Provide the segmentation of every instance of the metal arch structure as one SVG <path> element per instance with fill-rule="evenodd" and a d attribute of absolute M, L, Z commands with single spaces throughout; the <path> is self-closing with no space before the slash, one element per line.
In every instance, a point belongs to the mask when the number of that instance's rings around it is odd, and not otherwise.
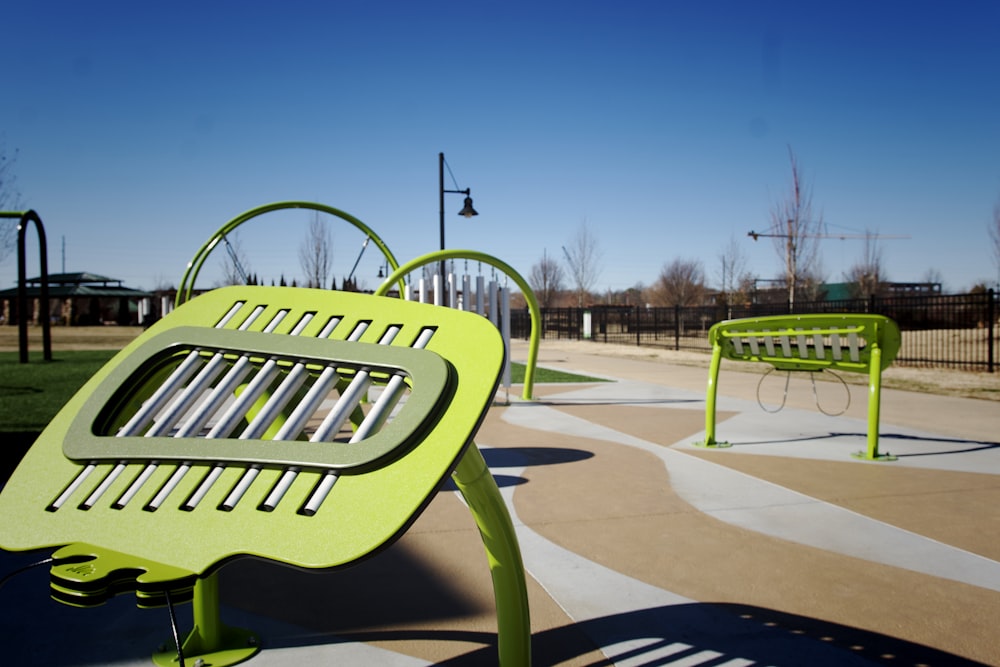
<path fill-rule="evenodd" d="M 19 337 L 19 363 L 28 363 L 28 300 L 27 295 L 25 234 L 28 222 L 34 223 L 39 243 L 40 265 L 40 320 L 43 336 L 43 358 L 47 361 L 52 361 L 51 324 L 48 313 L 49 293 L 46 237 L 42 221 L 34 209 L 21 212 L 0 212 L 0 218 L 19 218 L 17 238 L 18 284 L 17 298 Z"/>
<path fill-rule="evenodd" d="M 396 270 L 399 264 L 387 246 L 375 232 L 359 219 L 341 210 L 320 203 L 301 201 L 282 201 L 261 206 L 249 210 L 225 223 L 197 252 L 188 264 L 176 294 L 175 306 L 179 306 L 192 297 L 195 281 L 207 257 L 228 234 L 244 223 L 256 217 L 274 211 L 288 209 L 306 209 L 322 212 L 344 220 L 360 230 L 375 243 L 385 258 L 391 269 Z M 403 284 L 401 279 L 399 283 L 401 288 Z"/>
<path fill-rule="evenodd" d="M 530 401 L 533 397 L 533 387 L 540 340 L 541 312 L 533 291 L 525 279 L 515 270 L 500 259 L 479 251 L 464 249 L 451 249 L 431 252 L 411 260 L 396 268 L 375 291 L 375 295 L 386 296 L 393 284 L 403 284 L 404 277 L 413 271 L 426 265 L 442 262 L 451 259 L 464 259 L 476 261 L 491 265 L 509 276 L 521 289 L 527 303 L 531 318 L 531 325 L 529 337 L 529 353 L 526 366 L 522 398 Z"/>

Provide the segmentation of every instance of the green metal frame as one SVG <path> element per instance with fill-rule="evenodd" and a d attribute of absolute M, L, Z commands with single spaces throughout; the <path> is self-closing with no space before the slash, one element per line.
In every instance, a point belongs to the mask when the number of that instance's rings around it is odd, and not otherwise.
<path fill-rule="evenodd" d="M 227 235 L 246 222 L 254 218 L 270 212 L 288 209 L 307 209 L 322 212 L 339 218 L 351 224 L 366 234 L 375 244 L 382 253 L 391 269 L 395 269 L 399 266 L 397 261 L 385 243 L 375 232 L 359 219 L 339 209 L 319 203 L 303 201 L 283 201 L 260 206 L 240 214 L 223 225 L 213 235 L 196 253 L 186 268 L 176 294 L 175 305 L 179 305 L 191 299 L 193 295 L 195 282 L 203 264 L 209 255 Z"/>
<path fill-rule="evenodd" d="M 465 259 L 484 263 L 499 269 L 511 278 L 521 289 L 529 309 L 531 324 L 529 339 L 529 350 L 522 395 L 525 400 L 531 400 L 533 396 L 533 389 L 540 339 L 541 312 L 537 300 L 529 284 L 517 271 L 501 260 L 485 253 L 466 249 L 449 249 L 432 252 L 418 257 L 396 268 L 375 291 L 376 295 L 385 296 L 391 290 L 393 285 L 402 285 L 405 277 L 410 273 L 424 266 L 454 259 Z"/>
<path fill-rule="evenodd" d="M 723 359 L 769 363 L 778 370 L 816 372 L 828 369 L 869 374 L 867 448 L 853 455 L 858 458 L 885 461 L 896 459 L 888 453 L 880 454 L 878 448 L 880 413 L 881 372 L 890 365 L 898 353 L 901 343 L 900 331 L 896 323 L 885 316 L 866 314 L 804 314 L 730 320 L 718 323 L 711 327 L 708 335 L 712 350 L 706 398 L 706 439 L 699 445 L 709 447 L 728 447 L 728 443 L 717 441 L 715 420 L 719 370 Z"/>
<path fill-rule="evenodd" d="M 524 572 L 514 528 L 497 487 L 473 439 L 494 398 L 505 353 L 498 332 L 490 322 L 473 313 L 356 293 L 283 287 L 230 287 L 214 290 L 186 302 L 141 335 L 99 371 L 65 406 L 32 446 L 0 495 L 0 547 L 14 551 L 56 548 L 50 594 L 61 602 L 84 607 L 97 605 L 122 592 L 134 591 L 140 608 L 192 601 L 195 626 L 185 642 L 185 658 L 214 665 L 236 664 L 259 651 L 259 640 L 249 631 L 225 627 L 219 616 L 217 572 L 228 560 L 250 555 L 305 568 L 338 568 L 376 553 L 404 533 L 451 473 L 472 512 L 485 545 L 496 599 L 501 665 L 530 665 L 530 623 Z M 275 425 L 259 436 L 183 434 L 183 426 L 167 437 L 157 437 L 156 426 L 128 428 L 156 400 L 157 392 L 183 375 L 188 360 L 200 370 L 220 359 L 220 378 L 203 380 L 238 404 L 244 392 L 252 398 L 254 381 L 236 372 L 247 367 L 262 375 L 270 363 L 285 380 L 300 372 L 317 383 L 333 367 L 342 398 L 359 376 L 388 389 L 401 378 L 409 394 L 377 445 L 301 441 L 302 435 L 282 439 L 283 425 L 295 421 L 296 408 L 307 401 L 305 385 L 277 413 Z M 262 399 L 248 398 L 246 419 L 251 425 L 281 391 L 282 381 L 268 379 Z M 302 505 L 332 473 L 336 477 L 323 506 L 309 514 Z M 226 493 L 252 472 L 252 481 L 242 502 L 227 508 Z M 295 478 L 280 504 L 268 508 L 265 499 L 289 472 Z M 217 468 L 221 475 L 199 503 L 185 506 Z M 363 429 L 365 416 L 357 405 L 351 415 L 355 436 Z M 179 473 L 179 481 L 160 504 L 154 501 Z M 175 662 L 170 652 L 153 655 L 159 665 Z M 142 489 L 129 501 L 120 501 L 139 482 Z M 400 330 L 388 344 L 383 332 Z M 234 390 L 224 380 L 235 375 Z"/>

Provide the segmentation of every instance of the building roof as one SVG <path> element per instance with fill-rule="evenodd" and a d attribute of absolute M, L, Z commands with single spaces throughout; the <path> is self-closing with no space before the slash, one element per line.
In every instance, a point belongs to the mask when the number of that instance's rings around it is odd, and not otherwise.
<path fill-rule="evenodd" d="M 64 284 L 94 284 L 101 283 L 104 287 L 111 283 L 116 283 L 119 287 L 123 281 L 113 278 L 87 272 L 76 272 L 74 273 L 57 273 L 48 275 L 48 279 L 49 285 Z M 41 285 L 41 276 L 37 276 L 26 280 L 29 285 Z"/>
<path fill-rule="evenodd" d="M 123 286 L 121 280 L 87 272 L 67 273 L 48 274 L 48 290 L 50 298 L 101 297 L 115 297 L 138 298 L 151 297 L 152 293 Z M 37 298 L 41 291 L 41 276 L 26 279 L 27 293 L 28 298 Z M 0 291 L 0 298 L 16 298 L 18 291 L 17 287 Z"/>

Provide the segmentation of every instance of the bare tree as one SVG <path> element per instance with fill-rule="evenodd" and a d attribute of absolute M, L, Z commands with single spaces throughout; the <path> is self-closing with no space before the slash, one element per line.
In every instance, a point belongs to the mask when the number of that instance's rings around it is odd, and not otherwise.
<path fill-rule="evenodd" d="M 851 267 L 846 276 L 848 282 L 852 284 L 852 290 L 855 297 L 861 297 L 879 294 L 882 286 L 886 279 L 884 274 L 881 248 L 878 242 L 879 238 L 873 231 L 866 230 L 864 240 L 863 257 Z"/>
<path fill-rule="evenodd" d="M 562 247 L 569 267 L 569 272 L 577 293 L 578 305 L 582 308 L 585 295 L 591 291 L 601 272 L 601 253 L 597 239 L 584 221 L 580 226 L 568 249 Z"/>
<path fill-rule="evenodd" d="M 686 307 L 700 305 L 705 295 L 707 289 L 703 267 L 699 260 L 685 260 L 677 258 L 663 267 L 651 290 L 654 302 L 661 306 L 677 306 Z"/>
<path fill-rule="evenodd" d="M 223 235 L 222 240 L 226 253 L 222 261 L 222 272 L 221 285 L 245 285 L 250 284 L 249 269 L 249 261 L 243 248 L 238 232 L 228 235 Z"/>
<path fill-rule="evenodd" d="M 993 208 L 993 217 L 988 229 L 989 234 L 991 241 L 991 247 L 993 256 L 997 271 L 997 280 L 996 289 L 1000 291 L 1000 199 Z"/>
<path fill-rule="evenodd" d="M 8 157 L 5 145 L 0 142 L 0 211 L 12 211 L 21 209 L 20 193 L 16 188 L 13 167 L 17 157 L 16 150 L 12 157 Z M 17 219 L 0 219 L 0 262 L 4 261 L 15 249 L 17 245 Z"/>
<path fill-rule="evenodd" d="M 932 285 L 937 285 L 942 293 L 946 293 L 946 288 L 943 275 L 939 269 L 931 267 L 929 268 L 923 273 L 921 278 L 922 282 Z"/>
<path fill-rule="evenodd" d="M 748 260 L 742 246 L 735 236 L 731 235 L 728 243 L 718 257 L 720 264 L 719 286 L 727 304 L 732 303 L 740 298 L 741 292 L 753 281 L 747 268 Z"/>
<path fill-rule="evenodd" d="M 322 219 L 320 212 L 316 211 L 310 223 L 307 235 L 299 249 L 300 266 L 305 276 L 305 287 L 323 288 L 328 282 L 333 260 L 333 241 L 329 227 Z"/>
<path fill-rule="evenodd" d="M 625 290 L 625 305 L 640 306 L 645 303 L 645 296 L 647 289 L 645 285 L 640 281 L 633 286 Z"/>
<path fill-rule="evenodd" d="M 174 290 L 174 282 L 162 274 L 157 274 L 153 279 L 153 292 L 169 292 Z"/>
<path fill-rule="evenodd" d="M 529 276 L 529 283 L 535 295 L 540 307 L 547 308 L 553 306 L 556 298 L 563 288 L 563 281 L 564 277 L 562 268 L 556 260 L 548 257 L 544 249 L 543 256 L 541 260 L 532 266 Z"/>
<path fill-rule="evenodd" d="M 823 227 L 822 216 L 813 217 L 811 188 L 803 183 L 795 155 L 789 147 L 792 181 L 791 190 L 786 197 L 773 205 L 770 216 L 773 233 L 767 234 L 773 238 L 776 251 L 784 259 L 785 273 L 784 279 L 787 287 L 789 304 L 794 306 L 796 289 L 814 287 L 819 280 L 818 252 L 820 233 Z"/>

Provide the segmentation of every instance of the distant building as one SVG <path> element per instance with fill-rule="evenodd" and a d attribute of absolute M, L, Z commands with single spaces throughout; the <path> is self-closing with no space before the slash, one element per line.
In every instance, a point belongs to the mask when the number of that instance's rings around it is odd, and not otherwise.
<path fill-rule="evenodd" d="M 41 277 L 27 279 L 27 296 L 29 300 L 30 322 L 38 324 L 40 313 L 47 311 L 52 323 L 73 326 L 110 324 L 127 325 L 140 325 L 140 313 L 144 312 L 143 301 L 152 297 L 153 293 L 124 287 L 121 280 L 90 273 L 72 273 L 50 274 L 48 280 L 49 303 L 47 309 L 40 307 Z M 0 291 L 3 323 L 14 324 L 18 323 L 17 303 L 19 289 L 15 288 Z"/>
<path fill-rule="evenodd" d="M 884 282 L 879 285 L 878 296 L 939 296 L 943 293 L 941 283 L 930 282 L 916 283 L 890 282 Z M 856 283 L 827 283 L 822 286 L 825 293 L 825 300 L 830 301 L 857 298 L 865 298 L 871 295 L 857 295 L 858 287 Z"/>
<path fill-rule="evenodd" d="M 869 298 L 869 294 L 858 294 L 858 283 L 840 282 L 842 283 L 825 283 L 814 288 L 811 298 L 807 293 L 798 300 L 802 302 L 821 301 L 843 301 L 861 298 Z M 918 296 L 940 296 L 942 292 L 942 283 L 930 282 L 913 283 L 893 282 L 884 282 L 879 285 L 878 296 L 883 297 Z M 788 289 L 778 280 L 757 280 L 751 293 L 752 303 L 759 304 L 776 304 L 787 303 Z M 774 286 L 760 287 L 756 283 L 770 283 Z"/>

